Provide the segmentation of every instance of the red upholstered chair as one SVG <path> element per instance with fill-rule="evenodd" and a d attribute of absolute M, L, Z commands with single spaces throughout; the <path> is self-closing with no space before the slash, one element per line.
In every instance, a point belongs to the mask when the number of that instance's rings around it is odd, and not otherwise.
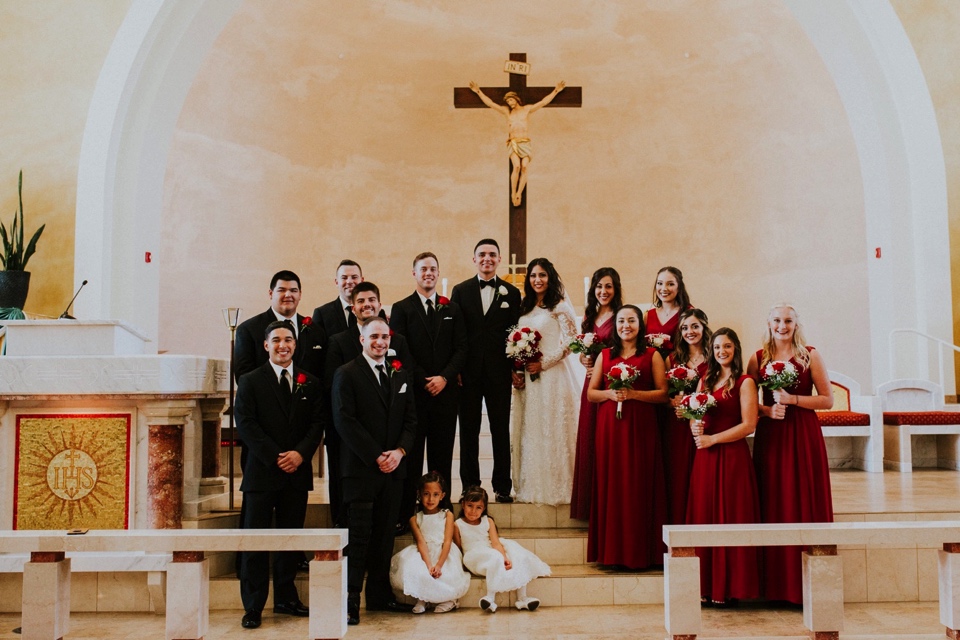
<path fill-rule="evenodd" d="M 861 385 L 850 377 L 835 371 L 828 371 L 835 402 L 832 409 L 817 412 L 822 428 L 831 468 L 857 468 L 872 472 L 883 472 L 883 430 L 879 397 L 861 395 Z"/>
<path fill-rule="evenodd" d="M 905 472 L 912 472 L 914 465 L 921 467 L 940 467 L 960 470 L 960 412 L 945 411 L 943 390 L 940 386 L 929 381 L 916 379 L 899 379 L 882 384 L 878 388 L 883 410 L 885 452 L 884 467 Z M 924 440 L 913 436 L 933 436 Z"/>

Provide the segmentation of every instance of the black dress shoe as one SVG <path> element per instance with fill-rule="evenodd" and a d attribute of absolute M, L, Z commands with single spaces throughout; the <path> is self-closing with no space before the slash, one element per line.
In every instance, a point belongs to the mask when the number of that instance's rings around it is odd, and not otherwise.
<path fill-rule="evenodd" d="M 243 616 L 241 624 L 243 628 L 254 629 L 261 627 L 261 611 L 247 610 Z"/>
<path fill-rule="evenodd" d="M 409 532 L 409 525 L 406 523 L 398 523 L 395 528 L 395 536 L 399 536 L 404 535 Z"/>
<path fill-rule="evenodd" d="M 347 606 L 347 621 L 348 625 L 359 625 L 360 617 L 359 611 L 360 607 L 360 593 L 348 593 Z"/>
<path fill-rule="evenodd" d="M 401 603 L 393 600 L 387 602 L 373 605 L 368 603 L 366 607 L 368 611 L 381 611 L 401 613 L 409 613 L 413 610 L 413 605 Z"/>
<path fill-rule="evenodd" d="M 298 564 L 297 569 L 298 572 L 305 572 L 309 573 L 310 566 L 310 562 L 306 559 L 302 559 Z"/>
<path fill-rule="evenodd" d="M 300 600 L 294 600 L 294 601 L 283 603 L 274 603 L 273 613 L 291 615 L 301 617 L 309 617 L 309 609 Z"/>
<path fill-rule="evenodd" d="M 495 495 L 495 499 L 497 503 L 513 503 L 514 499 L 507 492 L 506 494 L 496 493 Z"/>

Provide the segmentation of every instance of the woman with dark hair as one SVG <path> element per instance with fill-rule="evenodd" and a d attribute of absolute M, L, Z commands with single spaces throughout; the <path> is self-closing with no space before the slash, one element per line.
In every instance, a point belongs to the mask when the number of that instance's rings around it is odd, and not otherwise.
<path fill-rule="evenodd" d="M 647 311 L 645 319 L 647 342 L 659 350 L 664 359 L 674 349 L 673 336 L 679 323 L 679 313 L 691 307 L 690 298 L 685 287 L 682 273 L 678 268 L 671 266 L 665 266 L 658 271 L 653 289 L 652 308 Z"/>
<path fill-rule="evenodd" d="M 746 437 L 755 431 L 757 420 L 757 387 L 752 378 L 744 373 L 740 341 L 732 329 L 724 327 L 713 334 L 706 376 L 700 380 L 699 391 L 711 395 L 716 403 L 702 419 L 689 422 L 697 449 L 691 476 L 686 524 L 739 524 L 760 522 L 757 485 Z M 704 604 L 729 605 L 740 599 L 759 597 L 759 548 L 753 547 L 699 548 L 695 551 L 701 562 L 701 594 Z"/>
<path fill-rule="evenodd" d="M 683 418 L 677 408 L 685 392 L 679 391 L 670 399 L 674 413 L 668 417 L 663 435 L 665 468 L 669 471 L 666 476 L 669 507 L 668 524 L 683 524 L 686 520 L 687 504 L 690 478 L 696 447 L 690 432 L 689 421 Z M 701 309 L 688 309 L 680 313 L 674 352 L 667 357 L 666 367 L 667 371 L 681 366 L 696 372 L 697 380 L 706 376 L 708 355 L 713 340 L 706 315 Z"/>
<path fill-rule="evenodd" d="M 595 359 L 593 355 L 580 354 L 580 362 L 587 370 L 581 394 L 572 495 L 570 503 L 570 518 L 588 520 L 590 515 L 590 505 L 593 488 L 594 458 L 594 444 L 597 404 L 588 401 L 587 392 Z M 593 334 L 593 345 L 609 345 L 611 341 L 614 313 L 622 304 L 622 291 L 620 277 L 617 271 L 610 267 L 603 267 L 594 272 L 588 292 L 587 302 L 581 328 L 581 334 Z"/>
<path fill-rule="evenodd" d="M 514 372 L 514 388 L 511 412 L 512 465 L 517 499 L 522 502 L 557 505 L 569 501 L 572 486 L 577 422 L 577 381 L 572 365 L 567 359 L 570 343 L 577 333 L 573 306 L 565 299 L 563 284 L 553 264 L 545 258 L 536 258 L 528 264 L 518 325 L 539 332 L 541 357 L 538 361 L 527 363 L 525 369 Z"/>
<path fill-rule="evenodd" d="M 623 566 L 635 570 L 663 564 L 662 526 L 666 521 L 667 509 L 661 446 L 655 406 L 668 398 L 663 359 L 655 349 L 645 344 L 642 312 L 635 305 L 624 305 L 615 314 L 616 331 L 612 337 L 613 346 L 602 351 L 595 364 L 588 390 L 588 400 L 598 404 L 596 431 L 595 481 L 588 535 L 588 561 L 604 565 Z M 623 380 L 616 368 L 626 368 L 632 383 L 626 387 L 611 384 L 611 378 Z"/>

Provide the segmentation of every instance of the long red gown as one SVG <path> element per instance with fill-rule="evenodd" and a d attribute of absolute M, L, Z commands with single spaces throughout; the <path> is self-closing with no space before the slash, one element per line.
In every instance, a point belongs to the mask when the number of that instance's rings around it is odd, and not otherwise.
<path fill-rule="evenodd" d="M 827 455 L 819 420 L 816 411 L 789 405 L 782 421 L 763 417 L 759 420 L 754 443 L 754 459 L 759 490 L 762 523 L 833 522 L 832 496 Z M 802 582 L 801 547 L 768 547 L 763 550 L 764 569 L 763 592 L 767 600 L 783 600 L 802 605 Z M 797 382 L 785 391 L 802 396 L 812 396 L 813 384 L 811 371 L 790 359 L 800 372 Z M 773 403 L 772 392 L 764 389 L 763 404 L 770 407 Z M 762 351 L 757 351 L 757 363 L 762 363 Z"/>
<path fill-rule="evenodd" d="M 617 403 L 609 400 L 599 403 L 596 427 L 595 479 L 588 535 L 588 561 L 608 565 L 623 565 L 634 570 L 663 564 L 662 527 L 666 519 L 666 500 L 659 433 L 654 404 L 632 400 L 622 402 L 622 418 L 616 418 Z M 656 349 L 648 348 L 643 353 L 627 358 L 627 363 L 640 369 L 642 377 L 634 383 L 634 389 L 653 390 L 652 359 Z M 614 365 L 625 360 L 619 357 L 611 361 L 610 348 L 603 351 L 603 388 L 607 388 L 606 375 Z"/>
<path fill-rule="evenodd" d="M 696 451 L 691 478 L 686 523 L 691 524 L 734 524 L 755 523 L 760 521 L 757 487 L 748 444 L 744 438 L 733 442 L 721 443 Z M 760 549 L 755 547 L 697 548 L 696 553 L 701 562 L 701 597 L 716 601 L 757 598 L 760 593 Z M 726 430 L 741 422 L 740 387 L 748 376 L 743 375 L 737 381 L 732 391 L 726 394 L 722 389 L 711 394 L 717 401 L 717 405 L 708 411 L 704 419 L 704 433 L 712 435 Z"/>
<path fill-rule="evenodd" d="M 663 434 L 666 485 L 668 501 L 668 524 L 684 524 L 686 519 L 688 495 L 693 462 L 697 450 L 690 428 L 688 420 L 677 417 L 672 405 L 666 404 L 669 414 Z M 702 362 L 695 368 L 700 379 L 706 374 L 707 362 Z M 668 369 L 676 366 L 670 358 L 668 362 Z"/>
<path fill-rule="evenodd" d="M 656 307 L 647 310 L 645 324 L 646 328 L 645 331 L 646 335 L 655 334 L 665 334 L 672 337 L 659 350 L 662 357 L 666 358 L 674 349 L 673 337 L 679 325 L 680 312 L 678 311 L 663 323 L 660 322 Z"/>
<path fill-rule="evenodd" d="M 584 380 L 581 398 L 574 473 L 570 509 L 570 518 L 588 520 L 590 516 L 590 509 L 594 480 L 595 433 L 598 404 L 589 402 L 587 396 L 589 377 Z M 602 323 L 593 327 L 594 340 L 609 344 L 612 336 L 614 324 L 614 315 Z"/>

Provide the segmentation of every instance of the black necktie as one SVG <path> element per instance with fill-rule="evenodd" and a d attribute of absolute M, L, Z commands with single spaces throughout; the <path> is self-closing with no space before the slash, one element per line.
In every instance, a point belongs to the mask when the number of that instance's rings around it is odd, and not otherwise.
<path fill-rule="evenodd" d="M 390 389 L 389 384 L 389 379 L 386 372 L 384 364 L 376 365 L 378 372 L 379 381 L 382 388 L 389 399 L 389 393 Z"/>
<path fill-rule="evenodd" d="M 492 287 L 496 285 L 496 278 L 488 280 L 482 280 L 482 279 L 479 281 L 480 285 L 481 290 L 482 289 L 489 286 Z"/>
<path fill-rule="evenodd" d="M 279 380 L 279 384 L 281 396 L 285 402 L 289 402 L 292 396 L 292 392 L 289 373 L 286 369 L 283 369 Z"/>
<path fill-rule="evenodd" d="M 352 308 L 349 306 L 345 306 L 345 310 L 347 321 L 348 327 L 352 327 L 357 325 L 357 320 L 356 316 L 352 312 Z"/>
<path fill-rule="evenodd" d="M 435 325 L 436 316 L 436 312 L 433 298 L 426 299 L 427 311 L 427 318 L 429 323 L 431 327 Z"/>

